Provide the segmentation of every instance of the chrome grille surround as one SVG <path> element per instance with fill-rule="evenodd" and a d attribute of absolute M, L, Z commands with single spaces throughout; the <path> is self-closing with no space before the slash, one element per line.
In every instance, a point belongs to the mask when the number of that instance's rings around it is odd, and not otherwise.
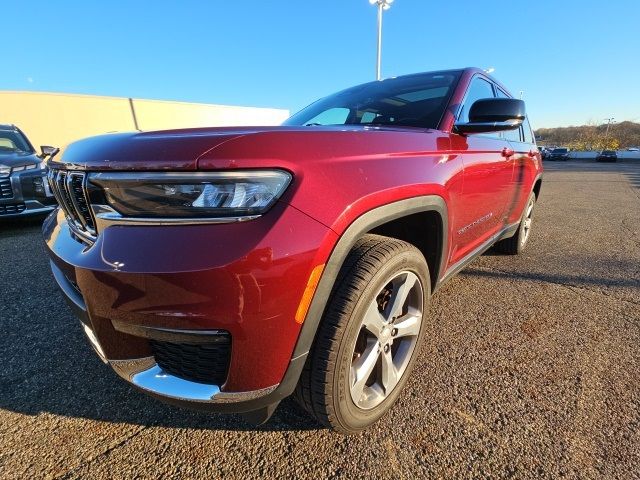
<path fill-rule="evenodd" d="M 95 219 L 91 209 L 86 187 L 87 178 L 85 172 L 79 171 L 50 169 L 47 176 L 50 188 L 64 213 L 70 227 L 81 239 L 90 243 L 94 242 L 97 236 Z"/>
<path fill-rule="evenodd" d="M 4 178 L 0 179 L 0 198 L 3 199 L 13 198 L 14 194 L 13 192 L 13 188 L 11 183 L 11 179 L 7 177 L 8 178 Z"/>

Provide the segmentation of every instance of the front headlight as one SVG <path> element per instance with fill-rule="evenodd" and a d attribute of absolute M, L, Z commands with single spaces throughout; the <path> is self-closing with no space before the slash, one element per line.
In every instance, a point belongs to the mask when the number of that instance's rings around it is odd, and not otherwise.
<path fill-rule="evenodd" d="M 292 178 L 290 173 L 280 170 L 248 170 L 244 171 L 176 173 L 91 173 L 87 181 L 102 188 L 107 204 L 122 216 L 141 218 L 208 218 L 253 216 L 263 214 L 273 205 L 286 189 Z"/>

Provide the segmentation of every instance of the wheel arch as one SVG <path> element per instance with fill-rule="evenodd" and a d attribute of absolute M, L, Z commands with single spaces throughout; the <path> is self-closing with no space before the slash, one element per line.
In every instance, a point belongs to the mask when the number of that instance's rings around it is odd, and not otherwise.
<path fill-rule="evenodd" d="M 429 264 L 432 283 L 434 288 L 445 266 L 448 241 L 448 214 L 446 202 L 440 195 L 428 195 L 401 200 L 372 209 L 355 219 L 339 238 L 327 262 L 310 305 L 293 353 L 292 360 L 307 354 L 310 350 L 327 303 L 330 297 L 335 281 L 348 254 L 357 240 L 367 233 L 375 233 L 383 235 L 397 227 L 404 222 L 418 222 L 422 219 L 437 223 L 438 229 L 437 247 L 434 252 L 424 242 L 413 243 L 419 236 L 412 232 L 400 236 L 388 235 L 412 243 L 423 252 L 429 263 L 429 256 L 435 264 Z"/>
<path fill-rule="evenodd" d="M 541 174 L 536 177 L 536 178 L 534 182 L 533 191 L 536 197 L 536 202 L 539 197 L 541 188 L 542 180 L 542 174 Z"/>

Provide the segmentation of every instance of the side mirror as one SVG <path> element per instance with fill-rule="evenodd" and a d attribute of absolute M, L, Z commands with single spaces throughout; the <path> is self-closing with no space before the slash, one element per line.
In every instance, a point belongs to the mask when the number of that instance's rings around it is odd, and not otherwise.
<path fill-rule="evenodd" d="M 52 158 L 59 152 L 59 148 L 58 148 L 51 146 L 41 146 L 41 153 L 40 157 L 44 159 L 48 156 L 48 157 Z"/>
<path fill-rule="evenodd" d="M 526 117 L 525 106 L 523 101 L 518 99 L 502 98 L 489 98 L 478 100 L 472 104 L 469 113 L 469 123 L 457 123 L 453 126 L 455 131 L 462 134 L 483 133 L 518 129 Z"/>

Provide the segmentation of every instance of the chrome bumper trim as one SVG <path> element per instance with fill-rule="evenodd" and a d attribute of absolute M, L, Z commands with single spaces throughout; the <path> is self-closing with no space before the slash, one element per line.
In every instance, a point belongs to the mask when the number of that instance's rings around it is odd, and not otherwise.
<path fill-rule="evenodd" d="M 151 368 L 132 376 L 131 382 L 135 385 L 145 390 L 171 398 L 183 400 L 199 401 L 204 402 L 211 401 L 216 395 L 220 393 L 220 388 L 216 385 L 203 384 L 185 380 L 166 373 L 160 367 L 156 365 Z"/>
<path fill-rule="evenodd" d="M 109 360 L 110 364 L 116 373 L 125 380 L 141 389 L 158 396 L 178 400 L 185 401 L 228 404 L 253 400 L 268 395 L 277 388 L 278 384 L 259 390 L 240 392 L 220 392 L 220 386 L 189 381 L 164 372 L 156 363 L 154 357 L 145 357 L 140 359 L 124 360 Z"/>

